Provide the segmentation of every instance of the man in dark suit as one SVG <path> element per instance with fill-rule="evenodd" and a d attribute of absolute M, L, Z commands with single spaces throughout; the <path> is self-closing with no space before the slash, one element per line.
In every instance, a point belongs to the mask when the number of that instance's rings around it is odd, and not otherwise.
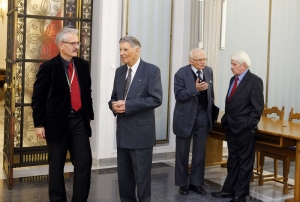
<path fill-rule="evenodd" d="M 41 65 L 37 74 L 33 89 L 32 104 L 33 116 L 35 131 L 39 138 L 46 138 L 48 150 L 49 172 L 49 198 L 51 202 L 58 201 L 67 201 L 64 178 L 63 174 L 67 151 L 69 150 L 72 163 L 74 166 L 74 174 L 73 195 L 72 202 L 80 202 L 87 201 L 90 185 L 92 159 L 89 138 L 91 134 L 90 122 L 94 117 L 91 94 L 91 82 L 89 66 L 89 62 L 77 57 L 76 58 L 80 43 L 78 40 L 78 30 L 69 28 L 64 28 L 57 34 L 56 43 L 59 50 L 59 55 Z"/>
<path fill-rule="evenodd" d="M 178 70 L 174 77 L 174 91 L 176 102 L 173 117 L 173 131 L 176 136 L 176 149 L 175 172 L 175 185 L 180 186 L 179 193 L 183 195 L 187 195 L 189 190 L 202 195 L 208 194 L 202 187 L 204 183 L 205 159 L 206 142 L 208 130 L 212 130 L 212 105 L 214 102 L 213 75 L 212 67 L 205 66 L 207 60 L 205 52 L 201 49 L 195 48 L 190 51 L 189 58 L 189 65 L 183 67 Z M 188 167 L 190 143 L 193 137 L 192 158 L 190 180 L 188 180 Z"/>
<path fill-rule="evenodd" d="M 219 192 L 212 192 L 211 194 L 215 197 L 223 198 L 226 197 L 232 197 L 231 202 L 244 202 L 249 194 L 250 180 L 253 172 L 255 136 L 257 129 L 257 124 L 259 123 L 264 107 L 263 82 L 261 78 L 250 72 L 249 68 L 251 64 L 250 59 L 246 53 L 242 51 L 238 51 L 231 56 L 231 69 L 234 75 L 231 79 L 225 103 L 225 113 L 221 120 L 222 126 L 225 131 L 229 155 L 227 165 L 228 174 L 224 183 L 222 190 Z"/>
<path fill-rule="evenodd" d="M 140 50 L 141 46 L 139 41 L 135 38 L 131 36 L 127 36 L 119 39 L 121 60 L 125 64 L 116 69 L 112 94 L 111 99 L 108 104 L 114 115 L 117 116 L 117 153 L 118 173 L 119 191 L 121 202 L 130 202 L 137 201 L 145 202 L 151 200 L 151 170 L 153 146 L 156 144 L 155 125 L 155 118 L 154 109 L 162 104 L 162 90 L 160 70 L 157 66 L 147 63 L 140 59 Z M 137 187 L 137 198 L 135 191 Z"/>

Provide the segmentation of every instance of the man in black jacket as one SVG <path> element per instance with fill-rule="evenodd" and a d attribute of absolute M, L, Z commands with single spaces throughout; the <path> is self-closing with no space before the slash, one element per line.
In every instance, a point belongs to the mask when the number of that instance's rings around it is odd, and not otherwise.
<path fill-rule="evenodd" d="M 253 170 L 254 156 L 254 150 L 255 136 L 257 129 L 257 124 L 259 123 L 264 107 L 263 82 L 261 78 L 250 72 L 249 68 L 251 64 L 249 56 L 243 51 L 238 51 L 231 56 L 231 69 L 234 75 L 230 80 L 229 87 L 225 101 L 225 113 L 221 120 L 222 126 L 225 131 L 229 155 L 227 165 L 228 174 L 221 191 L 210 193 L 215 197 L 223 198 L 226 197 L 232 197 L 231 202 L 245 202 L 246 198 L 249 194 L 250 182 Z"/>
<path fill-rule="evenodd" d="M 49 197 L 50 201 L 67 201 L 63 174 L 67 151 L 69 150 L 71 157 L 72 164 L 74 165 L 74 176 L 73 195 L 72 202 L 78 201 L 87 201 L 90 185 L 92 159 L 89 138 L 91 134 L 90 122 L 94 117 L 91 94 L 91 80 L 90 76 L 89 63 L 83 59 L 76 57 L 80 44 L 78 40 L 78 30 L 69 28 L 64 28 L 57 34 L 56 43 L 59 50 L 59 55 L 41 65 L 37 74 L 32 97 L 32 106 L 35 131 L 39 138 L 45 138 L 47 142 L 49 167 Z"/>

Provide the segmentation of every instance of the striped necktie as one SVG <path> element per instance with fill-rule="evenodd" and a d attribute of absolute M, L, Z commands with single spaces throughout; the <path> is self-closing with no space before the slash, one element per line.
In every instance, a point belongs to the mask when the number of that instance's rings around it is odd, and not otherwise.
<path fill-rule="evenodd" d="M 126 97 L 130 86 L 131 80 L 131 74 L 132 70 L 130 67 L 128 70 L 128 75 L 125 81 L 124 93 L 123 96 L 125 100 Z"/>

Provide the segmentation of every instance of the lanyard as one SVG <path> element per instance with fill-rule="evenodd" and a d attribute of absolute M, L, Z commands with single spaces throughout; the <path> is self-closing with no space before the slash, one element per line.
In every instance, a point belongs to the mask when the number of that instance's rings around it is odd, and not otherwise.
<path fill-rule="evenodd" d="M 74 77 L 75 73 L 74 62 L 73 65 L 73 70 L 71 78 L 71 79 L 70 81 L 66 72 L 66 76 L 69 87 L 71 93 L 71 87 Z"/>

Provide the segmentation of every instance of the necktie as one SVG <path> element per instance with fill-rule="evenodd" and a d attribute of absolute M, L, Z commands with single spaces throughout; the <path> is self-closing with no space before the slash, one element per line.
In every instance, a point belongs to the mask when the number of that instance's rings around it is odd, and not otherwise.
<path fill-rule="evenodd" d="M 230 100 L 235 91 L 237 87 L 237 83 L 239 79 L 240 78 L 236 77 L 235 80 L 233 87 L 230 94 L 228 98 L 228 102 Z"/>
<path fill-rule="evenodd" d="M 202 82 L 203 78 L 202 75 L 202 71 L 198 70 L 197 72 L 199 80 L 199 82 Z"/>
<path fill-rule="evenodd" d="M 76 111 L 78 111 L 81 107 L 81 101 L 80 90 L 77 76 L 74 67 L 73 69 L 73 64 L 71 61 L 68 66 L 68 70 L 69 84 L 70 88 L 71 102 L 72 108 Z"/>
<path fill-rule="evenodd" d="M 132 69 L 130 67 L 128 70 L 128 75 L 125 81 L 124 94 L 123 93 L 124 96 L 124 100 L 126 98 L 127 94 L 131 81 L 131 73 Z"/>

